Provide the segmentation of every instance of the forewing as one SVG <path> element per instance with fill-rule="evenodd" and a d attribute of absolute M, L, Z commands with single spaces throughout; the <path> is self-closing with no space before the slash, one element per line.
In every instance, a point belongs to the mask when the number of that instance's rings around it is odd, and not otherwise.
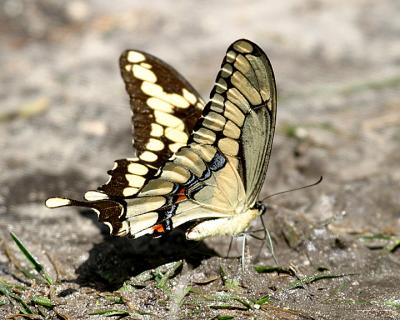
<path fill-rule="evenodd" d="M 214 87 L 210 95 L 210 102 L 206 105 L 201 118 L 196 125 L 188 144 L 194 143 L 215 146 L 234 163 L 237 162 L 237 168 L 244 186 L 246 197 L 246 207 L 251 208 L 254 204 L 259 194 L 264 181 L 270 157 L 275 125 L 276 111 L 276 87 L 272 67 L 265 53 L 255 44 L 247 40 L 238 40 L 230 46 L 224 59 Z"/>
<path fill-rule="evenodd" d="M 189 136 L 204 107 L 204 103 L 195 89 L 172 67 L 158 58 L 143 52 L 132 50 L 127 50 L 120 56 L 120 68 L 122 77 L 129 95 L 132 112 L 133 136 L 133 143 L 138 158 L 122 159 L 116 161 L 113 169 L 108 172 L 112 178 L 97 190 L 101 193 L 90 192 L 84 197 L 88 200 L 94 200 L 104 194 L 114 197 L 125 197 L 134 195 L 144 185 L 148 178 L 153 176 L 159 168 L 173 153 L 186 144 Z"/>
<path fill-rule="evenodd" d="M 130 102 L 133 114 L 132 120 L 133 126 L 133 145 L 137 152 L 138 158 L 158 168 L 175 152 L 181 147 L 187 144 L 187 140 L 203 110 L 204 104 L 196 90 L 173 68 L 159 59 L 149 54 L 133 50 L 127 50 L 120 56 L 120 64 L 121 74 L 130 98 Z"/>

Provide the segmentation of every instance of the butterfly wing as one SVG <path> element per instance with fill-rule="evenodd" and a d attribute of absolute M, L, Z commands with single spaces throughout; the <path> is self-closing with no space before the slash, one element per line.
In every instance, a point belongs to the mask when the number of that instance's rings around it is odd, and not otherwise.
<path fill-rule="evenodd" d="M 153 176 L 164 162 L 176 151 L 182 146 L 187 144 L 187 140 L 204 107 L 204 103 L 195 89 L 172 67 L 158 58 L 144 52 L 133 50 L 127 50 L 120 56 L 120 69 L 130 101 L 132 111 L 133 137 L 133 145 L 138 158 L 121 159 L 116 161 L 113 169 L 108 172 L 111 177 L 108 183 L 98 188 L 98 192 L 92 190 L 84 195 L 87 200 L 103 199 L 106 195 L 113 197 L 125 197 L 134 195 L 144 185 L 148 178 Z"/>
<path fill-rule="evenodd" d="M 62 198 L 51 198 L 46 203 L 48 207 L 73 206 L 82 206 L 92 208 L 98 212 L 100 220 L 114 227 L 115 233 L 119 229 L 121 217 L 125 205 L 123 199 L 134 195 L 139 191 L 149 178 L 154 176 L 161 165 L 177 150 L 182 146 L 186 145 L 191 132 L 204 107 L 204 103 L 195 89 L 173 68 L 163 61 L 143 52 L 132 50 L 127 50 L 120 56 L 120 66 L 121 74 L 128 92 L 133 113 L 132 119 L 133 127 L 133 144 L 137 154 L 136 158 L 121 159 L 114 162 L 114 167 L 109 172 L 110 178 L 108 182 L 100 187 L 95 191 L 88 191 L 85 195 L 86 202 Z"/>
<path fill-rule="evenodd" d="M 259 212 L 253 207 L 263 183 L 271 150 L 276 114 L 276 88 L 271 66 L 264 52 L 256 45 L 246 40 L 238 40 L 229 47 L 210 97 L 210 101 L 205 107 L 201 117 L 197 122 L 186 146 L 177 151 L 162 167 L 156 177 L 149 179 L 141 190 L 134 198 L 126 200 L 127 207 L 124 217 L 124 233 L 137 237 L 146 234 L 158 235 L 171 230 L 172 228 L 189 221 L 209 220 L 202 222 L 186 235 L 192 239 L 198 239 L 217 234 L 235 234 L 243 231 Z"/>
<path fill-rule="evenodd" d="M 222 67 L 225 71 L 221 72 L 218 81 L 227 83 L 228 89 L 224 90 L 217 86 L 211 95 L 213 100 L 224 99 L 224 113 L 228 120 L 224 130 L 238 132 L 237 125 L 242 130 L 239 139 L 235 134 L 227 137 L 238 141 L 238 151 L 237 156 L 240 162 L 239 170 L 246 191 L 246 207 L 253 207 L 259 195 L 265 179 L 272 147 L 276 119 L 277 105 L 277 96 L 275 80 L 271 64 L 265 53 L 257 45 L 246 40 L 238 40 L 228 50 L 227 55 Z M 244 120 L 242 124 L 243 117 L 234 107 L 238 107 L 244 116 Z"/>
<path fill-rule="evenodd" d="M 189 146 L 196 145 L 211 145 L 223 154 L 228 165 L 223 166 L 215 172 L 216 183 L 204 186 L 193 198 L 206 206 L 212 203 L 210 212 L 223 207 L 231 211 L 232 217 L 209 220 L 201 222 L 187 232 L 187 238 L 196 240 L 215 235 L 231 235 L 243 232 L 254 218 L 262 213 L 255 205 L 264 181 L 270 157 L 275 126 L 277 106 L 276 102 L 277 98 L 275 81 L 272 67 L 265 53 L 256 44 L 244 39 L 235 42 L 228 49 L 220 71 L 217 77 L 215 86 L 210 95 L 210 101 L 205 107 L 202 117 L 196 125 L 194 132 L 189 141 Z M 208 194 L 223 196 L 214 196 L 207 201 Z M 213 218 L 212 212 L 209 217 Z"/>
<path fill-rule="evenodd" d="M 99 212 L 99 219 L 108 224 L 115 235 L 127 235 L 138 237 L 145 234 L 160 235 L 183 223 L 190 221 L 202 221 L 187 234 L 188 238 L 198 239 L 217 234 L 235 234 L 243 231 L 259 212 L 253 207 L 263 183 L 271 150 L 276 114 L 276 94 L 275 83 L 271 66 L 264 52 L 256 45 L 246 40 L 238 40 L 229 47 L 210 97 L 210 101 L 205 107 L 200 118 L 195 125 L 187 146 L 180 148 L 171 159 L 167 160 L 155 176 L 146 178 L 138 193 L 131 197 L 82 202 L 66 199 L 54 200 L 66 205 L 81 205 L 93 208 Z M 165 124 L 166 128 L 179 128 L 183 126 L 175 121 L 157 120 L 156 110 L 150 111 L 158 124 Z M 153 89 L 145 88 L 143 91 L 158 99 L 164 95 L 159 88 L 150 85 Z M 139 53 L 139 57 L 134 56 L 133 61 L 141 62 L 143 53 Z M 142 80 L 146 83 L 152 77 L 144 75 Z M 139 160 L 150 160 L 139 155 Z"/>
<path fill-rule="evenodd" d="M 204 107 L 204 103 L 195 89 L 174 69 L 163 61 L 149 54 L 133 50 L 127 50 L 120 56 L 120 70 L 128 93 L 133 114 L 132 118 L 133 128 L 133 144 L 139 158 L 158 168 L 175 152 L 182 146 L 186 144 L 189 136 Z"/>

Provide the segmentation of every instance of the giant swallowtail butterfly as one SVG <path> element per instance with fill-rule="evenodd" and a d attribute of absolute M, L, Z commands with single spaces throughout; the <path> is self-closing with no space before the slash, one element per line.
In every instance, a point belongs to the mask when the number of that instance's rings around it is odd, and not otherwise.
<path fill-rule="evenodd" d="M 94 209 L 98 214 L 99 220 L 109 226 L 113 235 L 137 237 L 145 235 L 160 236 L 187 222 L 192 223 L 186 233 L 188 239 L 197 240 L 216 235 L 234 235 L 243 232 L 255 218 L 263 213 L 263 207 L 257 200 L 264 181 L 271 152 L 276 116 L 276 88 L 272 67 L 265 53 L 254 43 L 243 39 L 235 42 L 229 47 L 224 58 L 208 103 L 204 105 L 203 101 L 193 87 L 169 65 L 147 53 L 135 50 L 127 50 L 120 57 L 120 67 L 133 110 L 133 139 L 138 158 L 118 159 L 110 172 L 110 180 L 95 191 L 85 193 L 85 201 L 62 198 L 49 198 L 45 204 L 51 208 L 66 206 L 80 206 Z"/>

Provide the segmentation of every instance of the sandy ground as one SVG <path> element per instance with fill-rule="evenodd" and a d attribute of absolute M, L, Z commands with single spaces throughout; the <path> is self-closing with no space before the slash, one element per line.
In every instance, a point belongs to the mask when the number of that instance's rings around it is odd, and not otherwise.
<path fill-rule="evenodd" d="M 6 318 L 30 310 L 29 318 L 100 319 L 107 315 L 93 314 L 101 310 L 119 310 L 120 316 L 132 319 L 400 319 L 400 167 L 400 18 L 400 4 L 397 0 L 303 1 L 151 1 L 52 1 L 2 0 L 0 4 L 0 232 L 0 315 Z M 72 208 L 52 211 L 44 207 L 44 199 L 54 195 L 80 197 L 82 193 L 105 182 L 114 159 L 131 156 L 130 109 L 118 68 L 118 56 L 126 48 L 137 48 L 159 56 L 182 72 L 203 95 L 207 97 L 226 49 L 231 42 L 241 37 L 250 39 L 265 49 L 274 67 L 279 92 L 277 130 L 271 162 L 262 196 L 311 183 L 323 175 L 325 180 L 316 187 L 271 198 L 265 219 L 272 236 L 279 267 L 262 273 L 255 266 L 277 266 L 266 247 L 258 254 L 260 241 L 249 239 L 245 271 L 239 266 L 240 239 L 234 239 L 230 258 L 225 258 L 230 238 L 218 238 L 199 243 L 187 242 L 179 231 L 164 239 L 117 239 L 107 236 L 107 229 L 97 223 L 95 215 Z M 18 236 L 58 282 L 50 286 L 22 271 L 29 266 L 9 236 L 11 230 Z M 50 298 L 54 307 L 46 308 L 35 300 L 36 296 Z"/>

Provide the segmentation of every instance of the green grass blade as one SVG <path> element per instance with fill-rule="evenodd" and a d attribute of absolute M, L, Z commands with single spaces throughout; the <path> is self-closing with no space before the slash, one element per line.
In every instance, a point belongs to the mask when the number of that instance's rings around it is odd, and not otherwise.
<path fill-rule="evenodd" d="M 396 308 L 400 310 L 400 299 L 392 299 L 384 301 L 384 305 Z"/>
<path fill-rule="evenodd" d="M 235 318 L 233 316 L 225 315 L 219 315 L 217 316 L 213 319 L 218 320 L 231 320 Z"/>
<path fill-rule="evenodd" d="M 88 314 L 91 315 L 102 315 L 107 317 L 118 316 L 129 316 L 130 314 L 127 310 L 111 309 L 107 310 L 97 310 L 90 313 Z"/>
<path fill-rule="evenodd" d="M 33 314 L 33 312 L 29 307 L 27 303 L 19 296 L 13 293 L 11 293 L 10 296 L 11 297 L 19 303 L 20 303 L 23 309 L 21 311 L 22 313 L 27 314 Z"/>
<path fill-rule="evenodd" d="M 19 238 L 12 232 L 10 232 L 10 234 L 17 246 L 25 257 L 30 263 L 37 272 L 43 277 L 46 282 L 50 285 L 54 283 L 52 279 L 48 274 L 43 266 L 30 252 L 25 246 Z"/>
<path fill-rule="evenodd" d="M 256 265 L 255 268 L 256 272 L 261 273 L 271 273 L 275 272 L 279 273 L 288 274 L 293 276 L 295 275 L 293 270 L 290 268 L 282 266 L 261 265 Z"/>
<path fill-rule="evenodd" d="M 49 308 L 53 308 L 55 306 L 49 298 L 41 296 L 36 296 L 32 298 L 32 302 L 37 305 L 43 306 Z"/>
<path fill-rule="evenodd" d="M 306 285 L 324 279 L 330 279 L 339 278 L 352 275 L 353 274 L 336 274 L 322 273 L 303 277 L 298 280 L 291 282 L 291 283 L 288 288 L 290 290 L 298 288 L 302 288 Z"/>
<path fill-rule="evenodd" d="M 156 283 L 157 288 L 163 289 L 166 288 L 166 285 L 169 279 L 172 278 L 183 265 L 183 261 L 181 260 L 178 261 L 170 264 L 168 264 L 168 269 L 165 273 L 161 274 L 161 272 L 159 277 L 156 277 Z"/>
<path fill-rule="evenodd" d="M 259 306 L 263 305 L 264 304 L 269 303 L 271 299 L 271 296 L 270 295 L 266 295 L 264 296 L 263 296 L 255 301 L 255 304 Z"/>
<path fill-rule="evenodd" d="M 9 296 L 11 294 L 10 287 L 10 286 L 4 283 L 0 282 L 0 294 L 4 295 L 5 296 Z"/>
<path fill-rule="evenodd" d="M 396 251 L 399 247 L 400 249 L 400 239 L 396 239 L 391 242 L 393 243 L 391 243 L 387 246 L 387 250 L 392 253 Z"/>

